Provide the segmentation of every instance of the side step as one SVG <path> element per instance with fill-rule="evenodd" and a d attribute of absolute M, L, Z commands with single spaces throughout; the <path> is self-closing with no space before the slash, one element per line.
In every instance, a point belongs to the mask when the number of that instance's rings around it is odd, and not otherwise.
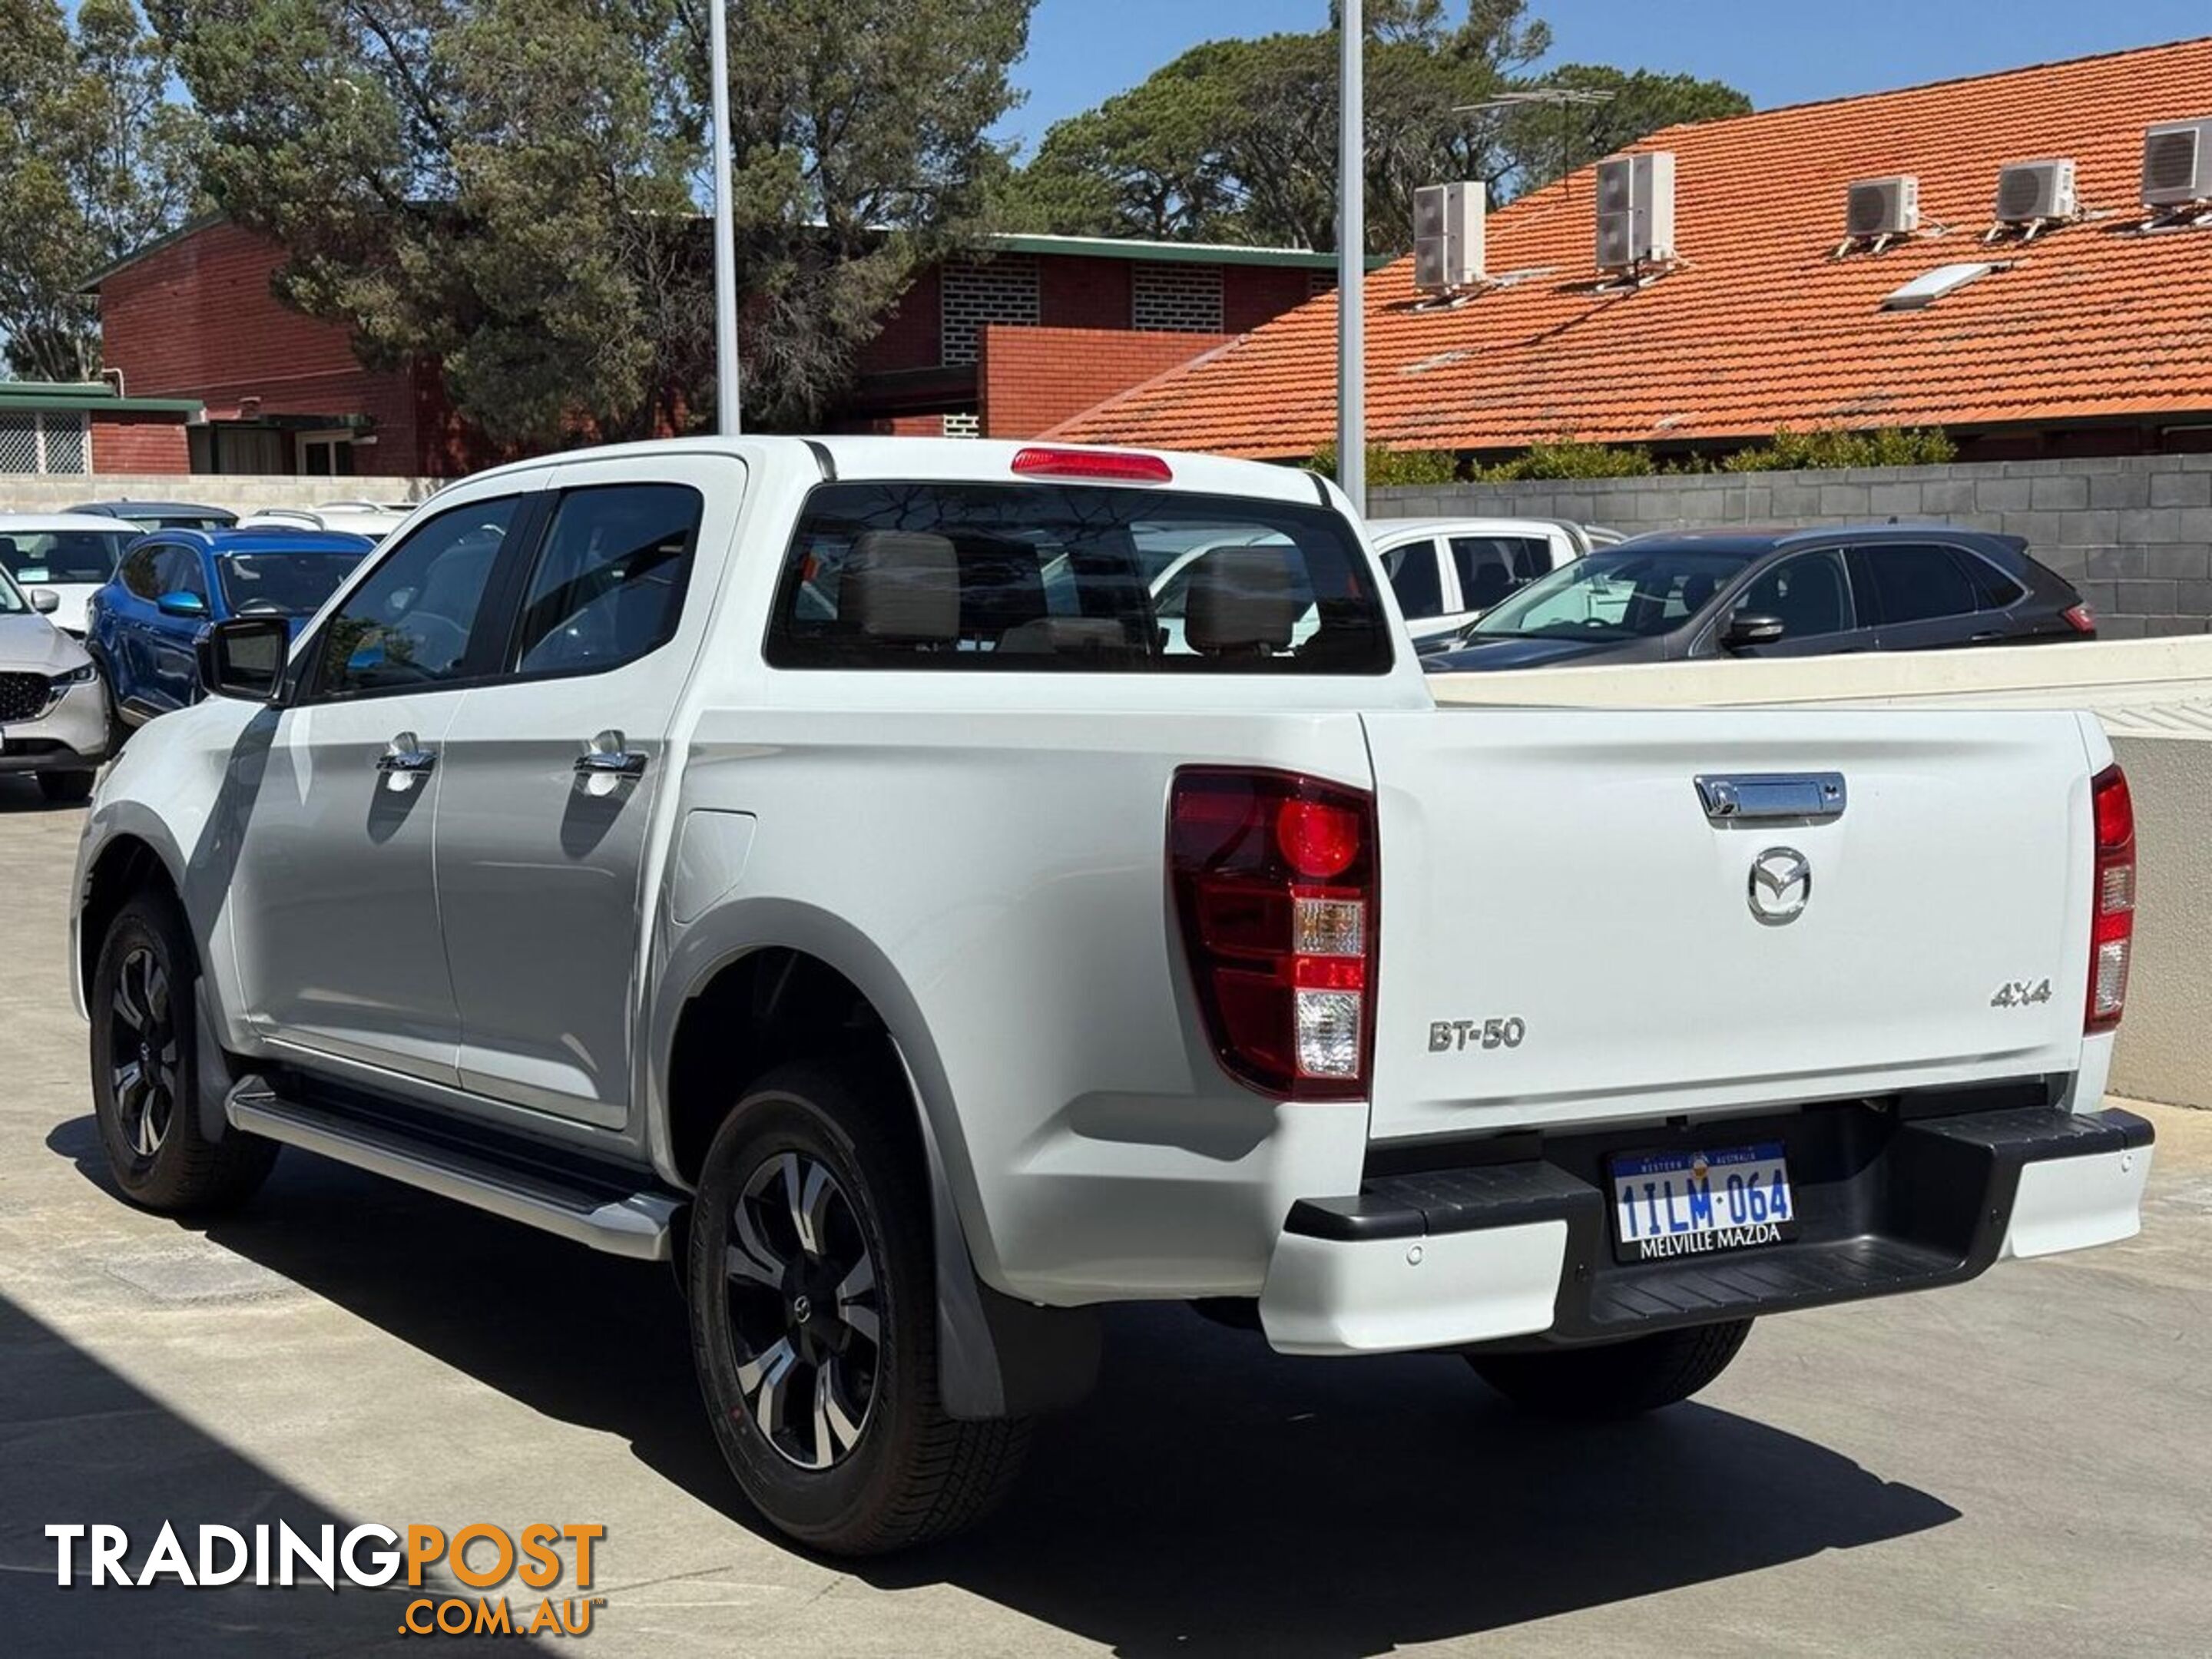
<path fill-rule="evenodd" d="M 427 1140 L 386 1123 L 369 1121 L 282 1097 L 259 1076 L 248 1076 L 234 1088 L 226 1100 L 226 1118 L 234 1127 L 571 1239 L 594 1249 L 634 1259 L 665 1261 L 671 1258 L 672 1223 L 682 1200 L 654 1189 L 620 1194 L 544 1171 L 516 1168 L 481 1152 Z"/>

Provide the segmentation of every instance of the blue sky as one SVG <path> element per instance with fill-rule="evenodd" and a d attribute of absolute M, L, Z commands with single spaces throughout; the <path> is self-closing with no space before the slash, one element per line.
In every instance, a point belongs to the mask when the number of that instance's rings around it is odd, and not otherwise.
<path fill-rule="evenodd" d="M 1742 89 L 1762 108 L 2212 33 L 2212 6 L 2204 0 L 1532 0 L 1531 10 L 1552 26 L 1557 61 L 1590 61 L 1718 77 Z M 1207 39 L 1320 27 L 1328 15 L 1328 0 L 1039 0 L 1032 19 L 1030 52 L 1015 75 L 1029 101 L 1000 125 L 1001 135 L 1031 145 L 1054 119 L 1079 112 L 1134 83 L 1188 46 Z"/>

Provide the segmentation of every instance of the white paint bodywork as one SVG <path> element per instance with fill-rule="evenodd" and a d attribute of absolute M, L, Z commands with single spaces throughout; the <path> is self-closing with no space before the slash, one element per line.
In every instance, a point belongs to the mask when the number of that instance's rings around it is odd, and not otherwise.
<path fill-rule="evenodd" d="M 632 684 L 610 674 L 501 714 L 508 686 L 422 696 L 404 721 L 421 739 L 525 744 L 504 794 L 467 789 L 468 745 L 455 741 L 398 835 L 357 840 L 311 866 L 317 838 L 366 817 L 373 750 L 403 725 L 389 702 L 350 705 L 343 743 L 319 751 L 310 735 L 337 714 L 209 699 L 142 732 L 102 786 L 87 829 L 79 884 L 114 836 L 142 838 L 173 872 L 203 940 L 226 1046 L 653 1170 L 680 1187 L 664 1100 L 671 1048 L 685 1004 L 722 969 L 765 945 L 807 951 L 851 979 L 884 1018 L 914 1080 L 970 1254 L 984 1282 L 1036 1304 L 1268 1294 L 1287 1344 L 1341 1348 L 1419 1346 L 1444 1328 L 1493 1330 L 1533 1316 L 1543 1240 L 1455 1246 L 1412 1279 L 1364 1261 L 1281 1258 L 1282 1218 L 1298 1197 L 1356 1192 L 1370 1140 L 1424 1133 L 1689 1115 L 1945 1082 L 2085 1070 L 2079 1015 L 2087 957 L 2088 778 L 2108 757 L 2100 734 L 2069 714 L 1437 710 L 1410 648 L 1385 676 L 1315 678 L 769 670 L 760 648 L 786 546 L 821 465 L 799 441 L 727 439 L 645 445 L 495 470 L 442 490 L 422 515 L 574 477 L 696 481 L 710 500 L 678 635 Z M 1164 811 L 1174 771 L 1205 763 L 1277 768 L 1377 792 L 1381 822 L 1380 1021 L 1371 1102 L 1279 1104 L 1230 1080 L 1198 1026 L 1164 871 Z M 501 939 L 496 884 L 477 887 L 467 969 L 560 1007 L 586 951 L 601 988 L 571 1021 L 501 1044 L 453 1024 L 448 958 L 424 944 L 423 888 L 507 847 L 548 870 L 562 854 L 530 774 L 555 777 L 604 725 L 651 749 L 653 786 L 630 802 L 634 862 L 597 870 L 627 901 L 593 903 L 566 950 L 556 905 Z M 1850 775 L 1851 805 L 1837 824 L 1771 835 L 1801 842 L 1823 884 L 1804 926 L 1760 930 L 1745 913 L 1742 883 L 1764 837 L 1710 827 L 1690 784 L 1697 772 L 1821 769 Z M 971 441 L 823 440 L 839 477 L 1006 480 L 1012 447 Z M 1174 489 L 1347 507 L 1307 472 L 1177 454 Z M 1429 1052 L 1431 1021 L 1514 1013 L 1530 1034 L 1512 1054 Z M 2032 973 L 2062 988 L 2051 1009 L 2003 1016 L 1986 1007 L 1994 986 Z M 356 994 L 367 983 L 398 998 L 416 975 L 413 1008 Z M 1356 1318 L 1329 1297 L 1374 1296 Z"/>

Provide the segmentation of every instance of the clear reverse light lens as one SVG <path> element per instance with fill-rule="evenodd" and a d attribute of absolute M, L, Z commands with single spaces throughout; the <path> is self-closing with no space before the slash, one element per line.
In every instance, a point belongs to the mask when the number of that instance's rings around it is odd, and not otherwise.
<path fill-rule="evenodd" d="M 1310 1077 L 1346 1078 L 1358 1076 L 1360 1048 L 1361 994 L 1357 991 L 1300 990 L 1295 994 L 1297 1061 L 1300 1072 Z"/>
<path fill-rule="evenodd" d="M 2125 939 L 2102 943 L 2097 948 L 2092 986 L 2092 1018 L 2105 1018 L 2118 1012 L 2124 1005 L 2131 942 Z M 1304 1042 L 1303 1010 L 1300 1036 L 1302 1058 Z"/>
<path fill-rule="evenodd" d="M 2101 912 L 2109 915 L 2131 909 L 2133 906 L 2134 868 L 2130 863 L 2107 866 L 2102 872 L 2100 898 Z"/>

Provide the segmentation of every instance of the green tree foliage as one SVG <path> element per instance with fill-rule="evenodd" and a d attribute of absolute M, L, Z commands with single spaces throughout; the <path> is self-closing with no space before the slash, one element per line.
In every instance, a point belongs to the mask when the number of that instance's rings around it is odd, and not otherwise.
<path fill-rule="evenodd" d="M 1367 450 L 1366 481 L 1369 486 L 1442 484 L 1455 482 L 1460 474 L 1455 456 L 1445 452 L 1391 449 L 1371 444 Z M 1307 464 L 1308 469 L 1331 478 L 1336 477 L 1336 448 L 1333 443 L 1318 448 Z"/>
<path fill-rule="evenodd" d="M 1012 223 L 1036 231 L 1335 246 L 1338 52 L 1334 29 L 1201 44 L 1134 88 L 1048 129 L 1031 161 L 1009 180 L 1006 210 Z M 1411 192 L 1421 184 L 1481 179 L 1498 201 L 1595 159 L 1664 125 L 1748 110 L 1744 96 L 1717 82 L 1579 65 L 1533 78 L 1530 67 L 1549 49 L 1549 29 L 1528 15 L 1527 0 L 1472 0 L 1455 24 L 1440 0 L 1391 0 L 1365 8 L 1366 195 L 1370 252 L 1397 252 L 1410 244 Z M 1462 113 L 1463 107 L 1536 82 L 1607 88 L 1617 96 L 1603 106 Z"/>
<path fill-rule="evenodd" d="M 66 380 L 89 378 L 100 363 L 96 307 L 78 289 L 96 269 L 180 223 L 193 204 L 198 119 L 167 94 L 169 70 L 164 47 L 147 32 L 131 0 L 83 0 L 72 25 L 57 0 L 0 0 L 0 327 L 9 368 L 27 378 Z"/>
<path fill-rule="evenodd" d="M 1856 467 L 1941 465 L 1956 459 L 1956 446 L 1942 429 L 1887 428 L 1860 431 L 1829 428 L 1802 432 L 1785 428 L 1778 429 L 1771 442 L 1736 451 L 1719 461 L 1718 470 L 1731 472 L 1838 469 Z"/>
<path fill-rule="evenodd" d="M 1648 448 L 1638 446 L 1616 446 L 1562 439 L 1536 444 L 1517 457 L 1475 470 L 1475 477 L 1480 482 L 1505 482 L 1526 479 L 1570 479 L 1647 476 L 1660 470 Z"/>
<path fill-rule="evenodd" d="M 705 13 L 693 0 L 148 0 L 210 131 L 208 185 L 224 210 L 288 248 L 278 294 L 307 313 L 349 324 L 367 362 L 439 361 L 457 405 L 496 441 L 520 445 L 641 435 L 711 409 L 711 250 L 699 219 L 708 98 Z M 730 7 L 736 231 L 748 421 L 805 422 L 842 387 L 886 301 L 922 259 L 962 236 L 1002 158 L 981 135 L 1012 102 L 1005 70 L 1024 47 L 1030 0 L 733 0 Z"/>

